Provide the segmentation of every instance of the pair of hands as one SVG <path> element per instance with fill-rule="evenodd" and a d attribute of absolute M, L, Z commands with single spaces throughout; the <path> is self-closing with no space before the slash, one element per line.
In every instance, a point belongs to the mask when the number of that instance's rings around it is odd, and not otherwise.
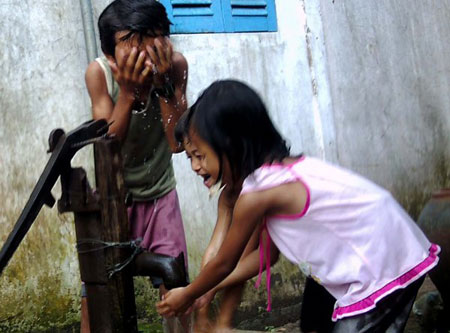
<path fill-rule="evenodd" d="M 156 304 L 157 311 L 160 315 L 165 317 L 182 316 L 189 314 L 193 311 L 203 307 L 210 303 L 213 299 L 216 293 L 216 290 L 211 290 L 199 298 L 195 300 L 191 299 L 188 294 L 186 290 L 187 286 L 186 287 L 173 289 L 168 292 L 163 296 L 161 301 Z"/>
<path fill-rule="evenodd" d="M 118 83 L 121 89 L 126 93 L 134 94 L 137 89 L 150 83 L 157 87 L 161 87 L 166 81 L 172 66 L 173 46 L 168 38 L 160 36 L 154 39 L 154 46 L 146 45 L 145 50 L 140 50 L 134 45 L 131 49 L 122 47 L 118 44 L 116 47 L 116 59 L 108 59 L 109 64 L 113 74 L 114 78 Z"/>

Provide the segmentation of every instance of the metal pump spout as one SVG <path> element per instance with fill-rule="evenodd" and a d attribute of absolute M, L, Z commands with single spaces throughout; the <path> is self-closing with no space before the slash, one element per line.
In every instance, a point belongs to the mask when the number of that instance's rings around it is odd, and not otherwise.
<path fill-rule="evenodd" d="M 168 289 L 185 286 L 187 285 L 187 276 L 184 261 L 184 255 L 182 251 L 176 258 L 170 256 L 148 252 L 143 252 L 136 256 L 134 262 L 134 275 L 143 276 L 158 276 L 162 278 L 164 282 L 164 286 Z"/>

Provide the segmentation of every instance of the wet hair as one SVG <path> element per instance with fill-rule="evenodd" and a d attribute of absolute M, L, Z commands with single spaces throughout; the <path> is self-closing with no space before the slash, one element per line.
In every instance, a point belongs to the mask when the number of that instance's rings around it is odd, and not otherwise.
<path fill-rule="evenodd" d="M 256 92 L 244 83 L 233 80 L 223 80 L 212 83 L 201 95 L 188 111 L 182 116 L 177 124 L 175 131 L 176 140 L 180 143 L 190 135 L 190 130 L 192 130 L 210 145 L 221 160 L 225 156 L 230 163 L 233 181 L 237 181 L 243 179 L 265 163 L 270 163 L 281 160 L 289 156 L 289 148 L 285 141 L 274 126 L 263 102 Z"/>
<path fill-rule="evenodd" d="M 122 41 L 126 40 L 137 34 L 141 39 L 145 36 L 150 36 L 154 37 L 159 35 L 168 36 L 170 32 L 170 21 L 167 16 L 165 8 L 161 3 L 155 0 L 115 0 L 106 7 L 100 15 L 98 22 L 99 34 L 100 36 L 101 48 L 104 54 L 114 56 L 116 43 L 115 36 L 117 32 L 128 30 L 130 32 L 121 38 Z"/>

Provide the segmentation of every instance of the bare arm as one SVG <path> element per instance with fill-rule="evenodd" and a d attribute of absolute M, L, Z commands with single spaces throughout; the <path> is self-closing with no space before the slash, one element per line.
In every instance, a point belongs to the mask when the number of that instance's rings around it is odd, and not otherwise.
<path fill-rule="evenodd" d="M 217 292 L 223 289 L 235 286 L 241 284 L 254 277 L 259 273 L 260 261 L 258 242 L 260 230 L 255 230 L 253 235 L 247 246 L 241 259 L 236 267 L 230 275 L 229 275 L 220 283 L 214 288 L 195 301 L 195 308 L 200 308 L 211 302 Z M 270 246 L 270 266 L 274 265 L 278 260 L 279 256 L 279 250 L 271 241 Z M 264 256 L 262 266 L 264 271 L 266 267 L 266 256 Z M 267 237 L 263 231 L 264 236 Z"/>
<path fill-rule="evenodd" d="M 233 271 L 243 252 L 253 232 L 263 217 L 268 207 L 267 195 L 263 192 L 256 192 L 243 195 L 237 200 L 233 215 L 233 221 L 229 231 L 218 253 L 204 268 L 193 282 L 185 288 L 181 288 L 173 290 L 167 295 L 166 299 L 157 304 L 158 312 L 163 315 L 172 315 L 185 311 L 193 302 L 197 298 L 213 288 L 229 275 Z"/>
<path fill-rule="evenodd" d="M 225 238 L 231 224 L 232 215 L 234 204 L 230 198 L 225 188 L 220 195 L 218 202 L 218 212 L 217 221 L 214 230 L 207 248 L 202 258 L 201 269 L 216 255 L 220 248 Z"/>
<path fill-rule="evenodd" d="M 214 289 L 216 292 L 221 289 L 239 284 L 248 280 L 256 276 L 259 272 L 260 262 L 260 258 L 259 249 L 258 247 L 246 256 L 241 259 L 236 267 L 231 274 L 215 287 Z M 278 260 L 279 256 L 279 250 L 271 241 L 270 246 L 270 266 L 274 265 Z M 263 261 L 263 269 L 265 269 L 266 257 L 264 254 Z"/>

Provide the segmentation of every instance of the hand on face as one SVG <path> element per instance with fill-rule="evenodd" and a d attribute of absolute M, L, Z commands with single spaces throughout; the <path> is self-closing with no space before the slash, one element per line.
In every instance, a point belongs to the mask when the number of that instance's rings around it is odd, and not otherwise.
<path fill-rule="evenodd" d="M 145 65 L 152 68 L 153 76 L 153 81 L 154 85 L 158 87 L 163 85 L 168 74 L 172 67 L 172 63 L 173 47 L 168 37 L 160 36 L 154 39 L 154 46 L 147 45 L 146 49 L 150 58 L 150 59 L 145 62 Z"/>
<path fill-rule="evenodd" d="M 159 36 L 160 37 L 146 39 L 140 44 L 133 38 L 129 43 L 132 45 L 130 47 L 122 42 L 117 43 L 115 50 L 115 58 L 109 57 L 108 61 L 114 77 L 123 91 L 132 92 L 144 84 L 152 82 L 155 86 L 160 87 L 166 82 L 166 78 L 172 67 L 172 62 L 173 48 L 171 42 L 167 37 Z"/>
<path fill-rule="evenodd" d="M 122 48 L 116 47 L 116 55 L 115 59 L 109 58 L 108 61 L 112 71 L 114 78 L 122 89 L 127 92 L 134 93 L 135 89 L 147 82 L 151 76 L 151 68 L 145 64 L 146 55 L 146 51 L 139 51 L 137 47 L 133 47 L 129 50 Z"/>
<path fill-rule="evenodd" d="M 177 288 L 171 290 L 163 296 L 163 300 L 156 304 L 157 312 L 162 316 L 166 317 L 179 316 L 184 314 L 188 311 L 190 306 L 195 302 L 188 295 L 185 288 Z"/>

